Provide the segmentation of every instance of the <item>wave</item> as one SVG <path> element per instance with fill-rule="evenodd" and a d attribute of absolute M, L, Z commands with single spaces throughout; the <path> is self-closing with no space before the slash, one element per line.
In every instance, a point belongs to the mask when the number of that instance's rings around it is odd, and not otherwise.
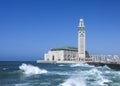
<path fill-rule="evenodd" d="M 70 65 L 70 67 L 95 67 L 93 65 L 83 64 L 74 64 Z"/>
<path fill-rule="evenodd" d="M 23 84 L 15 84 L 15 86 L 29 86 L 29 83 L 25 83 Z"/>
<path fill-rule="evenodd" d="M 66 66 L 64 65 L 60 64 L 62 65 L 57 65 L 60 66 Z"/>
<path fill-rule="evenodd" d="M 105 68 L 109 70 L 112 69 L 106 65 L 102 67 Z"/>
<path fill-rule="evenodd" d="M 9 68 L 4 68 L 1 70 L 7 70 Z"/>
<path fill-rule="evenodd" d="M 73 76 L 69 78 L 59 85 L 60 86 L 107 86 L 108 82 L 109 83 L 113 81 L 109 79 L 104 75 L 105 73 L 105 71 L 104 70 L 100 70 L 96 68 L 98 67 L 94 67 L 94 68 L 89 69 L 91 70 L 77 70 L 75 74 L 73 73 L 76 71 L 69 73 L 71 74 L 66 74 L 70 76 L 72 75 Z"/>
<path fill-rule="evenodd" d="M 104 70 L 102 69 L 107 70 L 111 70 L 111 68 L 110 68 L 106 65 L 102 66 L 97 66 L 98 69 L 101 69 Z"/>
<path fill-rule="evenodd" d="M 36 74 L 40 74 L 47 73 L 47 70 L 44 69 L 40 69 L 39 67 L 28 64 L 24 64 L 24 62 L 20 67 L 19 65 L 19 69 L 23 71 L 24 74 L 33 74 L 31 75 Z"/>
<path fill-rule="evenodd" d="M 95 68 L 92 69 L 88 71 L 89 74 L 98 75 L 102 74 L 102 72 Z"/>
<path fill-rule="evenodd" d="M 105 84 L 113 81 L 106 79 L 102 77 L 101 79 L 97 81 L 98 84 L 103 86 L 107 85 Z"/>
<path fill-rule="evenodd" d="M 71 72 L 63 72 L 51 71 L 53 72 L 49 72 L 49 74 L 56 75 L 64 75 L 68 76 L 71 75 L 75 75 Z"/>
<path fill-rule="evenodd" d="M 78 77 L 73 76 L 69 78 L 66 80 L 66 81 L 59 85 L 60 86 L 86 86 L 85 80 L 83 78 L 76 76 Z"/>
<path fill-rule="evenodd" d="M 111 82 L 112 82 L 112 81 L 106 78 L 105 77 L 103 73 L 103 71 L 101 71 L 95 68 L 92 69 L 88 71 L 88 75 L 92 76 L 89 78 L 93 78 L 95 80 L 96 84 L 102 86 L 106 85 L 106 83 Z"/>

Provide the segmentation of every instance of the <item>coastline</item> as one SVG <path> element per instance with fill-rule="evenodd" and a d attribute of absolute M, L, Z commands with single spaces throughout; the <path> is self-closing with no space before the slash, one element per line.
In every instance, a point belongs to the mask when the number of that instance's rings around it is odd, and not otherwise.
<path fill-rule="evenodd" d="M 58 64 L 84 64 L 86 62 L 80 61 L 48 61 L 40 60 L 35 61 L 38 63 L 45 63 Z"/>
<path fill-rule="evenodd" d="M 46 63 L 51 64 L 86 64 L 86 63 L 90 65 L 99 66 L 105 66 L 105 65 L 109 67 L 111 69 L 116 70 L 120 70 L 120 64 L 116 63 L 111 63 L 113 62 L 109 63 L 111 62 L 107 63 L 109 62 L 92 62 L 78 61 L 47 61 L 41 60 L 37 60 L 36 63 L 43 63 L 48 64 Z"/>

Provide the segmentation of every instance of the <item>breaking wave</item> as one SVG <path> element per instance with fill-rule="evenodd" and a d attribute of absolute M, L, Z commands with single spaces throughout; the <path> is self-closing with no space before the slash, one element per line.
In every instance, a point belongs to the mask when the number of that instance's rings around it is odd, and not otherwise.
<path fill-rule="evenodd" d="M 57 65 L 60 66 L 66 66 L 64 65 L 60 64 L 62 65 Z"/>
<path fill-rule="evenodd" d="M 9 68 L 4 68 L 1 70 L 7 70 Z"/>
<path fill-rule="evenodd" d="M 66 81 L 59 85 L 62 86 L 86 86 L 85 80 L 83 78 L 79 77 L 77 77 L 73 76 L 73 77 L 68 78 Z"/>
<path fill-rule="evenodd" d="M 96 82 L 97 86 L 99 84 L 101 86 L 103 86 L 107 84 L 105 83 L 111 82 L 112 82 L 112 81 L 106 78 L 105 77 L 103 73 L 104 72 L 97 69 L 98 68 L 94 68 L 90 70 L 86 73 L 91 76 L 91 78 L 95 80 L 94 85 Z"/>
<path fill-rule="evenodd" d="M 27 83 L 23 83 L 25 84 L 15 84 L 15 86 L 29 86 L 29 84 Z"/>
<path fill-rule="evenodd" d="M 74 64 L 70 65 L 70 67 L 95 67 L 93 65 L 83 64 Z"/>
<path fill-rule="evenodd" d="M 88 71 L 89 74 L 98 75 L 102 74 L 102 72 L 95 68 L 92 69 Z"/>
<path fill-rule="evenodd" d="M 19 69 L 21 69 L 24 73 L 25 74 L 33 74 L 31 75 L 36 74 L 40 74 L 47 73 L 47 70 L 43 69 L 40 69 L 39 67 L 28 64 L 24 64 L 24 62 L 20 67 L 19 65 Z"/>
<path fill-rule="evenodd" d="M 112 69 L 106 65 L 102 68 L 110 69 L 108 70 Z"/>

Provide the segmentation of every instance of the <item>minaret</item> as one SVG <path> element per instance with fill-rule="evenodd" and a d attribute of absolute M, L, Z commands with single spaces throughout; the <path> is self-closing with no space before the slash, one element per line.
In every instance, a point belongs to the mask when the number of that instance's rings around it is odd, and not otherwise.
<path fill-rule="evenodd" d="M 84 60 L 85 58 L 85 28 L 83 19 L 80 19 L 78 29 L 78 60 Z"/>

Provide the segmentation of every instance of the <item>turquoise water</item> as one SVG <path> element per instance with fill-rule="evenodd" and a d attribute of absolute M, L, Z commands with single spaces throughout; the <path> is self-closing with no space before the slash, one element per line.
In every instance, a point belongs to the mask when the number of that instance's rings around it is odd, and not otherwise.
<path fill-rule="evenodd" d="M 106 66 L 102 67 L 101 66 L 97 67 L 86 64 L 38 64 L 34 62 L 0 62 L 0 86 L 120 86 L 120 71 L 117 71 L 113 70 Z"/>

